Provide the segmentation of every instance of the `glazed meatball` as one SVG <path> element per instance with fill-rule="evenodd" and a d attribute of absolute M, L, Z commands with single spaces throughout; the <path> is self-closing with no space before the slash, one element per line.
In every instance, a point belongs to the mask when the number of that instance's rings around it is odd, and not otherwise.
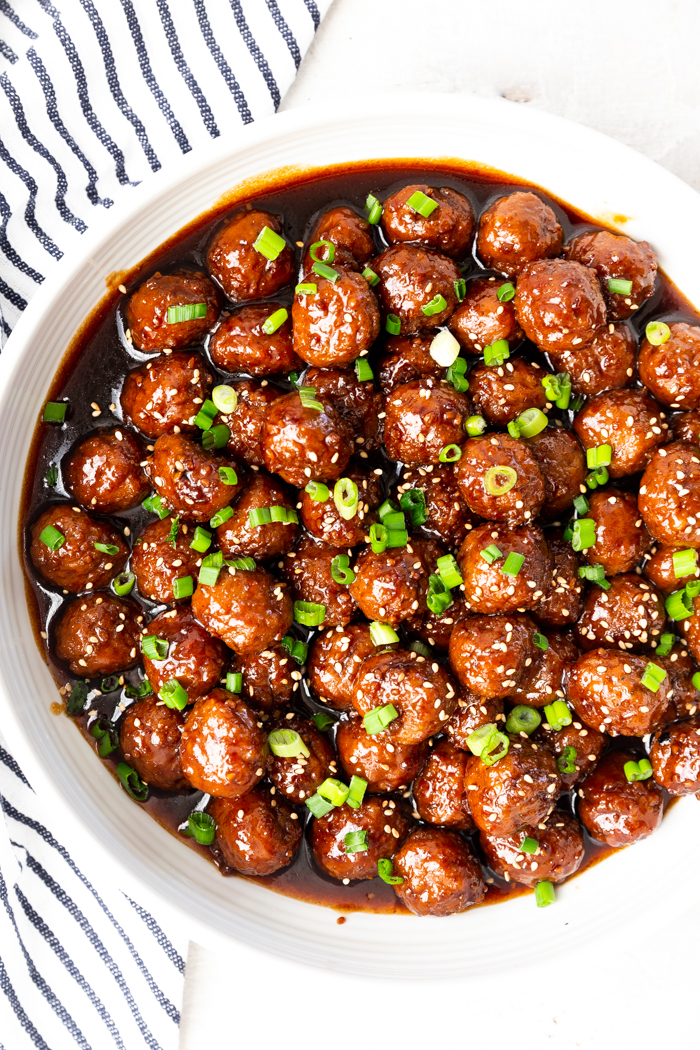
<path fill-rule="evenodd" d="M 350 594 L 361 610 L 368 619 L 397 625 L 407 618 L 426 609 L 425 598 L 429 584 L 428 574 L 431 567 L 428 563 L 426 550 L 420 540 L 411 540 L 406 546 L 388 549 L 378 554 L 369 547 L 365 548 L 359 556 L 354 567 L 356 578 L 350 585 Z"/>
<path fill-rule="evenodd" d="M 445 725 L 445 731 L 450 740 L 459 748 L 464 751 L 468 751 L 467 740 L 476 729 L 489 723 L 504 724 L 506 719 L 503 702 L 501 698 L 488 698 L 477 696 L 468 692 L 463 692 L 458 698 L 458 707 L 452 718 Z"/>
<path fill-rule="evenodd" d="M 666 620 L 663 598 L 653 585 L 645 582 L 635 573 L 625 573 L 612 577 L 608 591 L 594 585 L 588 593 L 576 629 L 578 644 L 585 650 L 611 646 L 632 652 L 644 652 L 652 640 L 657 640 L 662 631 Z"/>
<path fill-rule="evenodd" d="M 466 439 L 464 423 L 470 414 L 470 403 L 467 396 L 457 391 L 448 383 L 439 383 L 430 376 L 404 384 L 394 389 L 385 399 L 384 439 L 387 454 L 390 458 L 408 465 L 417 466 L 437 463 L 441 452 L 449 445 L 461 445 Z"/>
<path fill-rule="evenodd" d="M 481 832 L 480 841 L 488 866 L 499 876 L 532 887 L 540 881 L 559 883 L 574 874 L 579 868 L 584 858 L 585 850 L 583 835 L 577 821 L 567 813 L 556 810 L 543 827 L 526 827 L 509 836 L 494 836 Z M 522 843 L 527 836 L 538 843 L 535 854 L 522 852 Z"/>
<path fill-rule="evenodd" d="M 367 792 L 378 793 L 395 791 L 408 786 L 424 765 L 429 749 L 427 741 L 414 745 L 404 745 L 395 742 L 386 734 L 368 735 L 360 718 L 354 718 L 339 723 L 336 739 L 339 760 L 348 777 L 355 775 L 367 780 Z"/>
<path fill-rule="evenodd" d="M 311 478 L 324 481 L 333 480 L 341 476 L 352 454 L 354 445 L 350 427 L 330 400 L 319 395 L 314 398 L 323 408 L 305 407 L 298 393 L 292 392 L 276 400 L 267 410 L 261 433 L 261 441 L 264 464 L 270 472 L 279 474 L 285 481 L 299 488 L 305 486 Z"/>
<path fill-rule="evenodd" d="M 299 526 L 293 521 L 272 521 L 258 525 L 252 525 L 250 518 L 251 513 L 262 508 L 281 507 L 294 512 L 294 498 L 286 487 L 276 479 L 265 474 L 259 473 L 253 475 L 233 506 L 233 515 L 216 529 L 219 545 L 226 558 L 245 556 L 257 559 L 266 559 L 286 553 L 293 548 L 299 533 Z"/>
<path fill-rule="evenodd" d="M 514 302 L 517 318 L 527 337 L 543 351 L 557 351 L 584 348 L 592 343 L 598 330 L 606 321 L 606 307 L 599 283 L 593 271 L 577 263 L 561 259 L 533 262 L 524 268 L 518 280 Z"/>
<path fill-rule="evenodd" d="M 302 829 L 298 816 L 282 798 L 263 789 L 254 789 L 238 799 L 216 798 L 209 802 L 207 810 L 216 823 L 215 847 L 227 867 L 247 876 L 262 876 L 269 875 L 285 867 L 291 862 L 301 843 Z"/>
<path fill-rule="evenodd" d="M 304 377 L 304 385 L 313 387 L 321 398 L 327 397 L 351 429 L 356 445 L 361 452 L 371 452 L 380 446 L 383 438 L 383 428 L 381 415 L 383 404 L 381 392 L 375 390 L 372 381 L 359 381 L 353 369 L 318 368 L 312 367 L 307 370 Z"/>
<path fill-rule="evenodd" d="M 697 794 L 700 790 L 700 716 L 676 723 L 667 727 L 653 740 L 650 751 L 654 780 L 658 784 L 672 795 Z"/>
<path fill-rule="evenodd" d="M 459 269 L 451 259 L 418 247 L 408 245 L 391 247 L 370 263 L 371 267 L 381 280 L 377 288 L 384 316 L 391 314 L 400 319 L 400 335 L 408 335 L 442 325 L 451 315 L 457 304 L 455 281 L 460 279 Z M 436 313 L 425 313 L 425 308 L 441 296 L 446 305 Z"/>
<path fill-rule="evenodd" d="M 587 474 L 586 459 L 580 444 L 574 433 L 562 427 L 548 426 L 534 437 L 524 440 L 534 458 L 544 479 L 545 489 L 545 500 L 541 510 L 542 516 L 549 519 L 557 517 L 571 507 L 574 498 L 579 495 L 584 485 Z"/>
<path fill-rule="evenodd" d="M 407 186 L 389 196 L 384 202 L 382 214 L 382 228 L 389 244 L 411 243 L 435 250 L 457 259 L 463 257 L 469 249 L 475 230 L 475 218 L 473 209 L 468 199 L 457 191 L 448 187 L 436 188 L 421 184 Z M 408 203 L 415 193 L 423 194 L 434 202 L 433 209 L 426 218 Z"/>
<path fill-rule="evenodd" d="M 657 270 L 656 255 L 647 242 L 636 242 L 628 237 L 604 229 L 593 232 L 582 234 L 572 240 L 564 250 L 567 257 L 593 269 L 599 278 L 607 304 L 609 319 L 616 320 L 627 318 L 653 294 Z M 632 281 L 631 293 L 617 293 L 610 290 L 609 279 Z"/>
<path fill-rule="evenodd" d="M 106 594 L 90 594 L 73 600 L 65 607 L 55 628 L 55 653 L 58 658 L 68 664 L 72 673 L 84 678 L 111 675 L 128 669 L 136 665 L 140 658 L 139 646 L 142 617 L 138 606 Z"/>
<path fill-rule="evenodd" d="M 282 232 L 282 224 L 277 217 L 265 212 L 256 210 L 245 210 L 237 213 L 215 236 L 208 250 L 207 262 L 211 274 L 219 282 L 227 296 L 234 302 L 265 298 L 276 294 L 281 288 L 292 280 L 294 275 L 294 254 L 286 243 L 275 259 L 270 259 L 254 246 L 266 228 L 279 236 Z"/>
<path fill-rule="evenodd" d="M 128 548 L 119 533 L 107 523 L 94 520 L 79 508 L 63 504 L 54 504 L 42 513 L 30 528 L 29 555 L 36 570 L 46 582 L 72 593 L 106 587 L 112 578 L 122 570 L 128 557 Z M 64 538 L 64 542 L 54 550 L 41 540 L 41 533 L 48 528 L 56 529 Z M 115 555 L 97 549 L 97 543 L 103 546 L 118 549 Z"/>
<path fill-rule="evenodd" d="M 239 655 L 259 652 L 281 640 L 291 626 L 293 613 L 292 602 L 286 587 L 262 568 L 257 568 L 251 571 L 230 568 L 219 574 L 217 582 L 214 586 L 199 584 L 192 598 L 192 611 L 209 632 L 219 638 Z"/>
<path fill-rule="evenodd" d="M 642 736 L 650 732 L 662 717 L 669 702 L 669 680 L 667 676 L 655 693 L 641 682 L 648 662 L 648 658 L 628 653 L 622 653 L 609 649 L 597 649 L 582 655 L 569 673 L 568 697 L 576 712 L 585 723 L 609 735 Z"/>
<path fill-rule="evenodd" d="M 678 553 L 687 548 L 680 546 L 654 546 L 649 558 L 644 567 L 643 574 L 655 587 L 665 594 L 669 594 L 683 586 L 691 578 L 700 578 L 700 569 L 696 568 L 689 576 L 677 577 L 674 566 L 673 555 Z"/>
<path fill-rule="evenodd" d="M 542 597 L 549 582 L 552 566 L 552 558 L 541 530 L 536 525 L 525 525 L 512 528 L 502 524 L 485 523 L 469 532 L 456 555 L 463 581 L 465 597 L 473 610 L 480 613 L 508 613 L 535 607 Z M 515 575 L 503 572 L 510 554 L 518 555 L 524 559 Z M 501 554 L 491 563 L 482 556 L 481 552 L 493 546 L 497 547 Z"/>
<path fill-rule="evenodd" d="M 534 644 L 535 627 L 527 615 L 517 613 L 510 616 L 473 616 L 456 624 L 452 632 L 449 649 L 449 663 L 463 688 L 479 697 L 494 699 L 508 696 L 523 678 L 538 652 Z"/>
<path fill-rule="evenodd" d="M 455 831 L 425 827 L 414 830 L 394 858 L 394 871 L 404 882 L 394 886 L 397 896 L 412 913 L 418 915 L 446 916 L 460 912 L 481 901 L 487 892 L 481 868 L 462 838 Z"/>
<path fill-rule="evenodd" d="M 545 482 L 535 460 L 525 443 L 506 434 L 500 434 L 468 439 L 462 449 L 462 455 L 454 469 L 459 487 L 468 506 L 474 513 L 491 520 L 505 522 L 515 526 L 534 519 L 539 514 L 545 498 Z"/>
<path fill-rule="evenodd" d="M 290 703 L 297 689 L 301 675 L 294 660 L 287 649 L 281 645 L 274 645 L 262 651 L 250 653 L 237 658 L 233 666 L 233 670 L 242 674 L 242 696 L 254 709 L 273 713 Z"/>
<path fill-rule="evenodd" d="M 376 876 L 378 861 L 384 858 L 389 859 L 409 833 L 412 825 L 406 804 L 374 796 L 366 796 L 360 808 L 354 809 L 346 804 L 335 808 L 323 817 L 314 819 L 311 826 L 311 842 L 314 858 L 323 871 L 335 879 L 370 879 Z M 367 850 L 347 853 L 345 846 L 346 835 L 355 832 L 366 832 Z"/>
<path fill-rule="evenodd" d="M 479 364 L 469 373 L 470 395 L 475 412 L 481 414 L 491 425 L 504 427 L 527 409 L 533 408 L 543 409 L 546 404 L 546 396 L 541 381 L 545 374 L 539 366 L 528 362 L 521 358 L 513 358 L 500 367 Z"/>
<path fill-rule="evenodd" d="M 540 625 L 555 627 L 576 623 L 583 600 L 583 588 L 578 572 L 580 564 L 579 556 L 573 550 L 570 543 L 563 539 L 561 532 L 547 534 L 549 548 L 553 561 L 553 566 L 550 579 L 544 589 L 544 593 L 538 604 L 530 613 Z"/>
<path fill-rule="evenodd" d="M 413 795 L 416 809 L 421 819 L 429 823 L 467 830 L 473 830 L 474 826 L 469 807 L 464 780 L 468 755 L 449 740 L 444 740 L 435 747 L 422 771 L 416 778 L 413 785 Z"/>
<path fill-rule="evenodd" d="M 592 398 L 574 419 L 574 428 L 585 450 L 604 444 L 610 445 L 612 450 L 611 464 L 607 468 L 612 478 L 618 478 L 644 470 L 656 449 L 667 440 L 662 425 L 665 417 L 657 403 L 643 391 L 623 389 L 610 391 Z"/>
<path fill-rule="evenodd" d="M 538 649 L 532 662 L 517 685 L 512 689 L 508 701 L 514 705 L 523 705 L 540 708 L 558 699 L 563 699 L 565 695 L 564 682 L 568 671 L 576 661 L 579 655 L 579 650 L 567 633 L 559 631 L 548 630 L 544 637 L 547 643 L 547 649 Z"/>
<path fill-rule="evenodd" d="M 157 439 L 152 457 L 146 462 L 146 471 L 159 495 L 175 513 L 195 522 L 208 522 L 216 513 L 231 503 L 241 488 L 241 469 L 231 460 L 205 450 L 193 441 L 180 434 L 166 434 Z M 237 480 L 234 484 L 226 483 L 220 473 L 222 467 L 234 468 Z"/>
<path fill-rule="evenodd" d="M 628 751 L 614 750 L 604 756 L 597 767 L 578 788 L 578 815 L 585 828 L 593 838 L 610 846 L 619 848 L 648 837 L 660 824 L 663 813 L 663 796 L 660 787 L 651 779 L 629 783 L 624 773 L 624 763 L 638 759 L 638 755 Z"/>
<path fill-rule="evenodd" d="M 131 336 L 131 340 L 138 349 L 146 353 L 158 353 L 166 349 L 176 349 L 200 342 L 216 321 L 219 313 L 219 294 L 212 281 L 202 272 L 181 270 L 171 274 L 155 273 L 132 294 L 126 307 L 126 324 Z M 184 321 L 176 321 L 168 317 L 170 308 L 204 303 L 207 311 L 204 316 Z"/>
<path fill-rule="evenodd" d="M 369 624 L 357 623 L 340 628 L 328 629 L 319 634 L 310 647 L 307 664 L 309 685 L 319 700 L 341 711 L 354 712 L 352 701 L 355 677 L 364 659 L 374 653 L 375 647 L 370 635 Z"/>
<path fill-rule="evenodd" d="M 181 713 L 166 706 L 153 695 L 134 703 L 126 710 L 119 727 L 120 745 L 124 760 L 132 767 L 145 782 L 158 789 L 166 791 L 186 791 L 190 786 L 183 773 L 179 750 L 181 734 L 184 726 L 184 719 Z"/>
<path fill-rule="evenodd" d="M 322 733 L 317 729 L 312 721 L 296 715 L 292 718 L 279 720 L 270 726 L 270 731 L 283 730 L 297 732 L 309 754 L 301 754 L 294 757 L 284 757 L 271 754 L 269 761 L 269 777 L 279 792 L 291 802 L 300 804 L 310 797 L 329 775 L 336 770 L 335 755 L 333 748 Z"/>
<path fill-rule="evenodd" d="M 678 442 L 657 450 L 652 457 L 642 478 L 639 490 L 638 503 L 643 520 L 652 536 L 664 544 L 696 548 L 700 547 L 700 453 L 697 447 Z"/>
<path fill-rule="evenodd" d="M 159 694 L 168 681 L 175 679 L 188 695 L 188 703 L 193 703 L 216 686 L 224 670 L 227 660 L 226 648 L 220 640 L 211 636 L 195 619 L 189 606 L 162 612 L 149 623 L 146 633 L 169 642 L 168 651 L 164 659 L 151 659 L 144 653 L 143 658 L 145 673 L 155 693 Z"/>
<path fill-rule="evenodd" d="M 560 254 L 563 241 L 563 232 L 554 212 L 539 196 L 530 192 L 518 191 L 500 198 L 488 207 L 481 215 L 477 239 L 477 252 L 484 265 L 512 277 L 521 273 L 526 265 L 536 260 L 547 259 Z"/>
<path fill-rule="evenodd" d="M 668 654 L 662 656 L 658 656 L 658 650 L 652 654 L 654 662 L 663 667 L 668 673 L 670 684 L 669 696 L 673 694 L 663 717 L 663 723 L 672 722 L 682 718 L 695 715 L 699 706 L 700 696 L 693 682 L 693 678 L 699 669 L 684 642 L 676 641 Z"/>
<path fill-rule="evenodd" d="M 322 240 L 331 243 L 336 249 L 334 263 L 358 269 L 376 253 L 370 225 L 364 217 L 355 213 L 350 207 L 340 206 L 330 209 L 321 215 L 308 239 L 311 244 Z M 304 263 L 309 270 L 313 260 L 308 255 Z"/>
<path fill-rule="evenodd" d="M 165 434 L 183 431 L 193 433 L 197 430 L 195 419 L 203 403 L 209 396 L 213 382 L 211 374 L 200 355 L 192 352 L 179 352 L 166 356 L 162 356 L 127 374 L 120 396 L 120 405 L 125 416 L 139 430 L 149 438 L 155 439 Z"/>
<path fill-rule="evenodd" d="M 453 466 L 449 464 L 437 464 L 403 471 L 400 485 L 397 491 L 399 496 L 410 490 L 418 490 L 424 494 L 426 521 L 419 527 L 422 533 L 451 548 L 458 547 L 478 519 L 472 513 L 467 506 L 458 486 Z"/>
<path fill-rule="evenodd" d="M 177 523 L 175 540 L 170 540 L 170 534 L 175 520 L 169 517 L 151 522 L 136 541 L 133 548 L 131 566 L 141 595 L 160 604 L 172 604 L 175 600 L 173 586 L 176 580 L 188 577 L 196 579 L 202 556 L 190 546 L 194 531 L 184 523 Z"/>
<path fill-rule="evenodd" d="M 545 720 L 532 736 L 535 742 L 544 742 L 557 758 L 563 790 L 567 791 L 586 777 L 595 768 L 606 746 L 607 738 L 604 734 L 577 721 L 559 730 L 553 730 Z M 573 762 L 573 772 L 563 772 L 560 763 L 568 765 L 567 758 Z M 566 748 L 573 749 L 566 752 Z"/>
<path fill-rule="evenodd" d="M 218 413 L 214 421 L 215 425 L 223 424 L 228 427 L 230 436 L 226 446 L 227 451 L 252 467 L 264 465 L 261 441 L 262 426 L 268 406 L 281 396 L 280 391 L 265 380 L 259 381 L 247 380 L 232 384 L 237 396 L 237 404 L 234 412 L 227 414 Z"/>
<path fill-rule="evenodd" d="M 140 464 L 144 454 L 141 444 L 134 435 L 123 429 L 102 430 L 81 442 L 70 457 L 65 468 L 65 478 L 67 486 L 81 504 L 100 514 L 116 514 L 140 504 L 150 492 L 150 484 Z"/>
<path fill-rule="evenodd" d="M 700 411 L 690 411 L 688 412 L 680 412 L 674 415 L 671 420 L 671 430 L 674 441 L 680 441 L 691 444 L 696 445 L 700 444 Z"/>
<path fill-rule="evenodd" d="M 258 725 L 258 715 L 236 695 L 220 688 L 216 688 L 196 702 L 187 720 L 181 737 L 180 750 L 183 771 L 189 781 L 196 789 L 220 798 L 237 798 L 248 793 L 264 775 L 267 758 L 267 737 Z"/>
<path fill-rule="evenodd" d="M 512 835 L 527 826 L 535 826 L 545 821 L 555 805 L 561 786 L 556 760 L 548 749 L 527 739 L 510 736 L 508 753 L 492 765 L 486 765 L 480 758 L 473 756 L 468 760 L 465 781 L 468 799 L 473 819 L 480 831 L 500 837 Z"/>
<path fill-rule="evenodd" d="M 455 310 L 450 319 L 448 327 L 459 342 L 463 349 L 472 354 L 482 354 L 485 347 L 502 340 L 506 340 L 511 348 L 523 339 L 523 333 L 517 320 L 512 301 L 502 303 L 497 296 L 502 283 L 492 278 L 477 278 L 467 284 L 465 297 Z"/>
<path fill-rule="evenodd" d="M 332 577 L 332 564 L 338 553 L 338 548 L 316 540 L 310 536 L 304 536 L 295 549 L 284 558 L 282 565 L 282 571 L 289 583 L 295 600 L 307 601 L 323 605 L 325 609 L 324 626 L 329 627 L 348 624 L 356 611 L 355 600 L 347 585 L 337 583 Z"/>
<path fill-rule="evenodd" d="M 647 339 L 643 340 L 639 357 L 640 378 L 653 396 L 662 404 L 673 407 L 693 410 L 700 407 L 700 327 L 681 322 L 670 324 L 671 337 L 661 345 L 652 345 Z"/>
<path fill-rule="evenodd" d="M 456 708 L 456 691 L 452 677 L 437 662 L 432 662 L 412 651 L 382 649 L 364 660 L 354 681 L 353 706 L 362 717 L 377 708 L 393 704 L 399 717 L 389 724 L 390 742 L 405 745 L 417 744 L 441 730 Z"/>
<path fill-rule="evenodd" d="M 551 362 L 556 371 L 570 374 L 573 393 L 588 397 L 630 385 L 636 370 L 636 339 L 631 329 L 624 323 L 610 324 L 606 327 L 600 328 L 591 344 L 583 349 L 579 347 L 569 350 L 549 351 Z"/>
<path fill-rule="evenodd" d="M 324 501 L 313 499 L 311 495 L 304 490 L 300 493 L 300 512 L 303 523 L 308 531 L 317 538 L 335 547 L 346 549 L 356 546 L 367 539 L 370 526 L 377 519 L 373 512 L 383 501 L 381 481 L 376 475 L 354 468 L 346 470 L 344 477 L 350 479 L 358 488 L 358 505 L 355 514 L 349 519 L 342 517 L 336 506 L 333 496 L 333 491 L 329 486 L 329 497 Z"/>
<path fill-rule="evenodd" d="M 245 306 L 234 312 L 226 315 L 212 337 L 209 348 L 213 362 L 226 373 L 243 372 L 253 376 L 264 376 L 277 373 L 285 373 L 304 366 L 294 349 L 291 320 L 287 318 L 272 334 L 265 333 L 264 326 L 270 316 L 284 308 L 282 303 L 270 302 Z"/>
<path fill-rule="evenodd" d="M 314 274 L 317 291 L 313 293 L 296 294 L 292 309 L 292 317 L 294 348 L 301 358 L 313 365 L 321 367 L 336 367 L 348 364 L 358 357 L 365 356 L 380 332 L 380 314 L 376 296 L 364 278 L 353 270 L 336 269 L 334 281 Z"/>
<path fill-rule="evenodd" d="M 593 492 L 589 497 L 590 509 L 587 516 L 593 518 L 596 524 L 595 533 L 596 537 L 595 544 L 584 552 L 589 563 L 603 566 L 607 575 L 629 572 L 640 560 L 651 545 L 651 538 L 639 512 L 636 499 L 633 494 L 609 487 L 603 491 Z"/>
<path fill-rule="evenodd" d="M 397 387 L 416 379 L 429 376 L 439 380 L 444 377 L 445 368 L 439 365 L 430 354 L 430 347 L 436 332 L 429 332 L 423 335 L 403 336 L 392 336 L 387 338 L 383 353 L 377 358 L 374 369 L 380 385 L 387 395 Z"/>

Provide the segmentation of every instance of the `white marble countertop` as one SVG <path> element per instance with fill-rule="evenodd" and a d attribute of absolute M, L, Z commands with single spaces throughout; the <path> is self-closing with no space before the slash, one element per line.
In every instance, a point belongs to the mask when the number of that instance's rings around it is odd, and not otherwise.
<path fill-rule="evenodd" d="M 335 0 L 281 108 L 285 109 L 329 100 L 335 93 L 416 90 L 510 98 L 516 103 L 538 107 L 598 129 L 645 153 L 700 190 L 700 64 L 696 61 L 700 6 L 692 0 L 586 0 L 579 4 L 539 0 L 500 0 L 496 3 L 446 0 Z M 394 1046 L 398 1036 L 409 1050 L 446 1036 L 465 1045 L 517 1045 L 520 1050 L 629 1047 L 643 1043 L 688 1048 L 699 1045 L 693 1007 L 697 990 L 696 944 L 700 938 L 700 905 L 667 928 L 649 930 L 642 915 L 637 936 L 624 935 L 616 951 L 598 955 L 594 948 L 552 960 L 552 967 L 466 981 L 371 983 L 327 972 L 307 970 L 237 945 L 224 957 L 190 945 L 180 1050 L 208 1050 L 210 1046 L 297 1047 L 326 1042 L 336 1050 L 367 1044 Z"/>

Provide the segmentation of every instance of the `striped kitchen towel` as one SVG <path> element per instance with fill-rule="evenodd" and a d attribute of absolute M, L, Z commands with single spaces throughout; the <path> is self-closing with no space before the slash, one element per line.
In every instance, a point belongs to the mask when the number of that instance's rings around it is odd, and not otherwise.
<path fill-rule="evenodd" d="M 0 345 L 56 263 L 90 225 L 92 210 L 112 207 L 133 186 L 191 150 L 230 129 L 275 111 L 332 0 L 0 0 Z M 74 1050 L 141 1050 L 175 1050 L 188 939 L 110 884 L 101 884 L 99 870 L 73 858 L 71 844 L 47 817 L 47 810 L 0 736 L 0 1050 Z"/>

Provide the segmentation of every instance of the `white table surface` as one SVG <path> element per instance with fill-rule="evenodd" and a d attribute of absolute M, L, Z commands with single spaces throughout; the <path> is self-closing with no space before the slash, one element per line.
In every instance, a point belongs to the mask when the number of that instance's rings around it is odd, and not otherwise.
<path fill-rule="evenodd" d="M 353 91 L 419 90 L 509 98 L 589 125 L 645 153 L 700 190 L 700 64 L 697 59 L 700 6 L 695 0 L 489 0 L 335 0 L 281 109 L 306 105 Z M 551 967 L 474 980 L 370 983 L 337 974 L 298 967 L 239 945 L 222 956 L 191 943 L 188 959 L 180 1050 L 216 1048 L 327 1045 L 335 1050 L 402 1043 L 410 1050 L 445 1036 L 458 1045 L 516 1046 L 521 1050 L 630 1047 L 640 1045 L 691 1048 L 700 1045 L 695 1013 L 700 935 L 700 884 L 697 905 L 680 920 L 652 930 L 640 914 L 638 933 L 624 935 L 615 949 L 579 951 L 553 959 Z"/>

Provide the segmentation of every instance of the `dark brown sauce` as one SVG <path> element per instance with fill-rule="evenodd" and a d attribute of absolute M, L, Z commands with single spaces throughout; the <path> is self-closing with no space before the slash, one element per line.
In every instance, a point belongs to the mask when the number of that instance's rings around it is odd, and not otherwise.
<path fill-rule="evenodd" d="M 478 215 L 494 198 L 516 188 L 535 188 L 554 209 L 563 228 L 565 242 L 583 230 L 602 226 L 538 188 L 512 177 L 455 161 L 392 160 L 318 170 L 278 172 L 241 184 L 204 215 L 174 235 L 131 271 L 105 276 L 108 291 L 96 309 L 80 326 L 47 392 L 46 400 L 69 400 L 70 408 L 64 426 L 37 423 L 27 464 L 19 525 L 28 600 L 39 650 L 62 690 L 74 680 L 52 653 L 52 624 L 67 597 L 43 585 L 27 556 L 27 526 L 55 499 L 71 499 L 60 483 L 52 491 L 43 480 L 50 465 L 59 463 L 78 441 L 97 428 L 122 422 L 118 396 L 125 373 L 147 358 L 132 347 L 125 338 L 121 312 L 126 299 L 118 289 L 123 284 L 129 293 L 156 270 L 166 272 L 180 267 L 205 269 L 206 245 L 234 208 L 254 200 L 256 206 L 283 216 L 284 231 L 291 243 L 303 242 L 317 213 L 335 204 L 348 204 L 361 210 L 368 192 L 383 196 L 413 181 L 427 181 L 453 187 L 469 197 Z M 277 892 L 344 911 L 405 912 L 391 888 L 378 878 L 345 885 L 325 875 L 314 863 L 306 838 L 291 866 L 270 876 L 251 879 Z M 201 797 L 199 792 L 176 796 L 153 790 L 144 805 L 151 815 L 185 845 L 214 861 L 212 851 L 177 833 Z M 662 273 L 655 294 L 638 312 L 630 323 L 639 335 L 649 318 L 700 322 L 700 315 Z M 100 695 L 100 682 L 96 681 L 84 714 L 74 720 L 92 747 L 96 745 L 87 728 L 92 712 L 117 720 L 124 699 L 120 690 Z M 505 882 L 486 869 L 489 890 L 483 904 L 491 904 L 532 891 L 520 885 Z M 152 517 L 138 507 L 109 520 L 122 532 L 128 525 L 133 539 Z M 586 855 L 579 873 L 608 856 L 613 849 L 594 843 L 586 834 Z M 321 709 L 304 688 L 299 708 L 307 713 Z M 134 595 L 149 616 L 163 608 Z M 216 382 L 226 382 L 230 376 L 215 368 L 204 350 Z M 139 672 L 128 672 L 126 682 L 139 683 Z M 114 772 L 118 758 L 103 759 Z M 481 271 L 475 261 L 466 276 Z M 559 805 L 569 807 L 572 801 L 565 796 Z M 62 712 L 64 708 L 54 703 L 51 711 Z M 92 402 L 99 406 L 100 414 L 95 417 Z M 273 298 L 285 301 L 285 293 Z"/>

